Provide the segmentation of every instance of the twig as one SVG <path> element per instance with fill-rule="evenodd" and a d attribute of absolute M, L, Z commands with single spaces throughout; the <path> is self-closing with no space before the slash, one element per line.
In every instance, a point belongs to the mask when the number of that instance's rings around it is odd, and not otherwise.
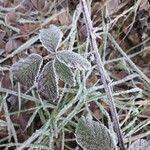
<path fill-rule="evenodd" d="M 105 69 L 98 51 L 98 49 L 96 41 L 96 37 L 93 31 L 93 27 L 92 22 L 90 18 L 90 13 L 89 13 L 87 5 L 85 0 L 81 0 L 81 4 L 85 21 L 87 31 L 89 39 L 91 49 L 94 54 L 98 68 L 99 72 L 100 73 L 102 82 L 103 82 L 104 88 L 106 92 L 110 107 L 111 111 L 111 113 L 114 125 L 114 129 L 117 134 L 119 145 L 121 150 L 125 150 L 125 148 L 121 131 L 119 124 L 118 116 L 117 113 L 115 105 L 113 96 L 112 91 L 111 81 L 110 80 L 106 74 Z"/>

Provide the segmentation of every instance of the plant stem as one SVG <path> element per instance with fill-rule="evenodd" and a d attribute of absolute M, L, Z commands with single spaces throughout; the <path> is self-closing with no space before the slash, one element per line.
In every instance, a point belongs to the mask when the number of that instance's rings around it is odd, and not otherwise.
<path fill-rule="evenodd" d="M 89 13 L 87 5 L 85 0 L 81 0 L 81 5 L 85 21 L 87 31 L 89 39 L 91 50 L 94 54 L 98 68 L 99 72 L 100 73 L 102 82 L 103 82 L 104 88 L 106 92 L 110 107 L 111 111 L 112 118 L 114 125 L 114 129 L 116 133 L 118 138 L 118 142 L 121 150 L 125 150 L 125 148 L 121 131 L 119 124 L 119 121 L 115 105 L 114 100 L 112 93 L 111 81 L 110 80 L 106 74 L 105 69 L 98 51 L 98 49 L 96 41 L 96 37 L 93 31 L 93 27 L 92 22 L 90 18 L 90 13 Z"/>

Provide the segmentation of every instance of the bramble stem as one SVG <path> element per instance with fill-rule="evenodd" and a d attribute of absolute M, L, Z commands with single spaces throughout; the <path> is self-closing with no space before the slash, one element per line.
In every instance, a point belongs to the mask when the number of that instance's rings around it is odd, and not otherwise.
<path fill-rule="evenodd" d="M 94 33 L 92 22 L 90 18 L 90 14 L 88 10 L 87 4 L 85 0 L 81 0 L 81 4 L 82 10 L 84 17 L 87 31 L 89 39 L 90 45 L 91 50 L 94 54 L 100 75 L 101 75 L 101 79 L 103 83 L 105 91 L 107 95 L 108 101 L 110 106 L 112 118 L 115 132 L 116 132 L 118 138 L 118 142 L 121 150 L 125 150 L 125 148 L 122 135 L 120 126 L 119 125 L 119 121 L 115 105 L 113 96 L 112 91 L 111 81 L 110 80 L 106 74 L 105 70 L 104 65 L 102 62 L 100 55 L 98 51 L 98 49 L 96 41 L 96 37 Z"/>

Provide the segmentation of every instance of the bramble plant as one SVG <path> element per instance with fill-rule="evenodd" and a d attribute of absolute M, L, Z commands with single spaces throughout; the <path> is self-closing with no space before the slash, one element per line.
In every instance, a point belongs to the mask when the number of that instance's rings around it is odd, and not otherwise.
<path fill-rule="evenodd" d="M 43 67 L 41 72 L 41 68 L 43 61 L 43 60 L 41 56 L 37 54 L 30 54 L 27 58 L 16 63 L 12 65 L 11 70 L 13 75 L 16 80 L 20 82 L 20 83 L 29 87 L 33 87 L 32 86 L 36 87 L 39 93 L 44 96 L 48 99 L 54 101 L 58 98 L 59 94 L 58 89 L 58 78 L 59 78 L 69 85 L 71 86 L 75 84 L 75 80 L 72 68 L 75 68 L 81 70 L 87 70 L 91 68 L 91 66 L 87 59 L 86 59 L 79 54 L 74 52 L 70 50 L 67 50 L 57 51 L 58 48 L 62 39 L 63 35 L 62 31 L 56 26 L 54 25 L 49 25 L 51 26 L 47 29 L 41 29 L 40 31 L 39 38 L 42 44 L 48 51 L 54 55 L 54 59 L 50 61 Z"/>
<path fill-rule="evenodd" d="M 21 84 L 26 86 L 32 89 L 33 87 L 37 89 L 38 93 L 46 98 L 50 102 L 57 102 L 58 97 L 60 96 L 59 93 L 58 79 L 62 80 L 71 87 L 71 86 L 75 85 L 76 79 L 75 81 L 75 76 L 73 71 L 77 69 L 81 71 L 84 70 L 91 70 L 91 65 L 89 61 L 81 55 L 70 50 L 62 50 L 58 51 L 58 49 L 62 40 L 63 34 L 61 30 L 55 25 L 50 25 L 49 28 L 40 30 L 39 38 L 43 46 L 54 56 L 53 59 L 48 62 L 43 66 L 43 59 L 40 55 L 36 54 L 31 54 L 26 58 L 19 61 L 12 65 L 10 69 L 13 75 L 14 79 L 21 83 Z M 83 149 L 88 150 L 117 150 L 117 144 L 116 135 L 114 135 L 114 130 L 113 132 L 100 122 L 92 120 L 92 116 L 88 111 L 88 115 L 86 117 L 82 117 L 78 120 L 78 124 L 77 124 L 75 133 L 76 141 Z M 82 96 L 82 91 L 79 90 L 79 94 L 73 102 L 67 104 L 55 114 L 51 113 L 54 115 L 53 125 L 58 123 L 58 118 L 69 108 L 76 102 L 77 102 L 81 94 Z M 150 145 L 146 140 L 141 139 L 136 141 L 131 145 L 130 150 L 135 150 L 138 148 L 145 150 L 149 149 Z M 67 121 L 69 117 L 72 118 L 74 114 L 76 114 L 75 110 L 80 110 L 84 103 L 84 95 L 79 101 L 77 105 L 68 116 Z M 37 133 L 35 132 L 36 136 L 40 136 L 40 134 L 46 129 L 42 129 Z M 22 144 L 20 150 L 27 146 Z M 30 119 L 32 120 L 33 116 L 34 118 L 37 112 L 36 110 L 35 113 Z M 26 128 L 32 123 L 29 119 L 28 124 Z M 57 129 L 60 130 L 62 126 L 58 126 L 54 131 Z M 63 126 L 66 124 L 65 119 L 64 122 L 62 121 Z M 52 144 L 50 149 L 55 149 Z M 47 122 L 48 126 L 50 124 L 48 120 Z M 32 137 L 34 141 L 34 133 Z M 50 135 L 54 138 L 55 135 Z M 123 150 L 124 148 L 120 149 Z M 50 120 L 51 122 L 51 117 Z"/>
<path fill-rule="evenodd" d="M 74 52 L 70 50 L 65 50 L 57 51 L 63 36 L 62 31 L 58 27 L 54 25 L 50 25 L 49 29 L 41 29 L 40 31 L 39 38 L 42 44 L 50 53 L 54 55 L 54 59 L 48 62 L 42 68 L 43 59 L 40 55 L 36 54 L 30 54 L 27 58 L 23 59 L 12 65 L 10 69 L 15 79 L 25 86 L 30 87 L 36 87 L 38 92 L 49 100 L 55 102 L 59 96 L 58 78 L 62 80 L 67 84 L 71 86 L 75 85 L 75 77 L 73 72 L 73 68 L 80 70 L 88 70 L 92 67 L 89 61 L 85 58 L 79 54 Z M 87 150 L 113 150 L 117 149 L 116 144 L 115 137 L 111 133 L 108 128 L 101 123 L 96 121 L 93 121 L 91 116 L 89 115 L 86 117 L 81 117 L 77 125 L 75 134 L 77 143 L 83 148 Z M 141 140 L 136 141 L 137 146 L 143 148 L 149 148 L 149 142 Z M 130 150 L 135 150 L 134 147 L 135 143 L 132 143 Z M 57 122 L 57 117 L 56 120 Z"/>
<path fill-rule="evenodd" d="M 51 101 L 55 101 L 59 96 L 58 87 L 58 78 L 59 78 L 69 85 L 71 86 L 75 84 L 75 79 L 72 68 L 80 70 L 88 70 L 91 68 L 91 64 L 83 57 L 79 54 L 72 51 L 68 50 L 57 51 L 63 35 L 62 31 L 54 25 L 50 25 L 49 29 L 44 29 L 40 30 L 39 38 L 42 44 L 48 51 L 54 55 L 54 59 L 46 63 L 42 69 L 41 68 L 43 61 L 42 57 L 37 54 L 31 54 L 26 58 L 12 65 L 11 70 L 14 78 L 22 84 L 28 87 L 36 87 L 39 93 L 44 96 Z M 108 129 L 104 125 L 92 120 L 91 117 L 82 117 L 79 121 L 76 130 L 76 140 L 79 145 L 84 148 L 89 150 L 98 149 L 109 149 L 113 150 L 115 147 L 114 141 Z M 101 141 L 99 144 L 99 140 Z M 110 143 L 109 145 L 106 143 Z"/>

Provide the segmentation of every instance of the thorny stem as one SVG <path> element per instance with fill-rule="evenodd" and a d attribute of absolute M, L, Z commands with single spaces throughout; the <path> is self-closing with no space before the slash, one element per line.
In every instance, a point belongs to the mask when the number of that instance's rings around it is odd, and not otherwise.
<path fill-rule="evenodd" d="M 114 129 L 117 134 L 119 145 L 121 150 L 125 150 L 125 148 L 121 131 L 119 124 L 119 121 L 115 105 L 113 96 L 112 95 L 112 89 L 111 82 L 107 75 L 106 75 L 104 66 L 102 62 L 101 58 L 99 54 L 97 45 L 96 41 L 96 37 L 93 31 L 93 27 L 92 22 L 90 18 L 90 13 L 89 13 L 87 5 L 85 0 L 81 0 L 81 5 L 85 21 L 87 31 L 89 39 L 91 51 L 93 52 L 95 57 L 99 72 L 100 73 L 102 82 L 103 82 L 104 88 L 106 92 L 110 107 L 111 111 L 112 118 L 114 125 Z"/>

